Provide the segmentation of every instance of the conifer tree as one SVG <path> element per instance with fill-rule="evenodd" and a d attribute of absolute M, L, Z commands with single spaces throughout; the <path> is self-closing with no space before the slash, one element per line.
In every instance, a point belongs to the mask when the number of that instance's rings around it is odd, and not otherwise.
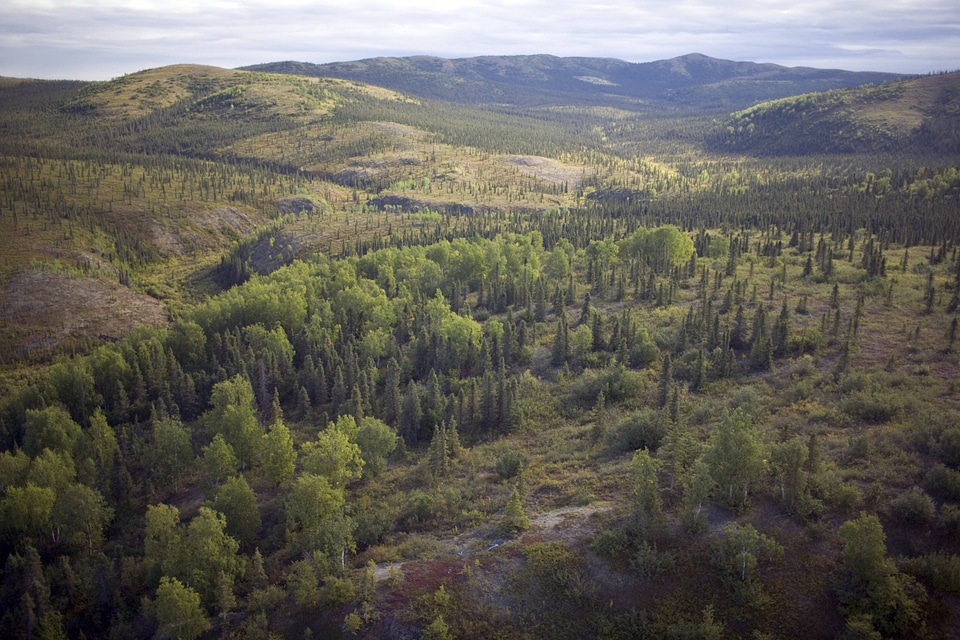
<path fill-rule="evenodd" d="M 659 494 L 659 484 L 658 473 L 662 464 L 658 459 L 652 457 L 647 449 L 640 449 L 634 453 L 631 463 L 633 474 L 633 500 L 634 514 L 642 523 L 661 513 L 661 502 Z"/>
<path fill-rule="evenodd" d="M 419 441 L 422 417 L 422 412 L 416 383 L 412 380 L 410 380 L 403 398 L 402 410 L 399 419 L 399 432 L 407 444 L 411 445 Z"/>
<path fill-rule="evenodd" d="M 505 508 L 503 519 L 501 520 L 500 529 L 506 535 L 514 535 L 529 528 L 530 526 L 530 520 L 523 505 L 523 499 L 519 487 L 515 487 Z"/>
<path fill-rule="evenodd" d="M 672 384 L 672 363 L 670 353 L 665 353 L 662 358 L 659 385 L 658 384 L 657 405 L 658 408 L 665 408 L 668 404 L 670 391 Z"/>
<path fill-rule="evenodd" d="M 274 412 L 274 419 L 263 439 L 263 470 L 267 477 L 276 484 L 281 484 L 293 476 L 297 454 L 291 434 L 283 419 L 282 411 L 280 410 L 279 403 L 275 401 Z"/>

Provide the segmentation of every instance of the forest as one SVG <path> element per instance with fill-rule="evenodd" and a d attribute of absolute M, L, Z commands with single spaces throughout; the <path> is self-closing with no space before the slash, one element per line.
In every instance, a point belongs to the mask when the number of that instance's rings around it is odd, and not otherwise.
<path fill-rule="evenodd" d="M 960 148 L 956 143 L 958 73 L 776 99 L 735 112 L 588 104 L 457 104 L 349 80 L 179 65 L 92 83 L 0 79 L 0 635 L 9 638 L 585 638 L 624 639 L 949 638 L 960 633 L 960 402 L 957 332 L 960 307 Z"/>

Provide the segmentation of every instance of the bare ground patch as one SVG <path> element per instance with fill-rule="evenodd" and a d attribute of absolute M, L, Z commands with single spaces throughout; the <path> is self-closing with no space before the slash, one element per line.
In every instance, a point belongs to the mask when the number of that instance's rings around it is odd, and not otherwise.
<path fill-rule="evenodd" d="M 554 159 L 538 156 L 504 156 L 502 162 L 507 166 L 516 168 L 523 173 L 537 178 L 546 182 L 557 184 L 566 183 L 572 186 L 578 186 L 581 182 L 585 175 L 585 167 L 566 164 Z"/>
<path fill-rule="evenodd" d="M 0 320 L 3 324 L 7 354 L 16 358 L 44 357 L 62 347 L 92 339 L 118 340 L 140 325 L 165 325 L 168 320 L 167 312 L 159 301 L 113 282 L 94 277 L 76 276 L 53 272 L 30 270 L 14 274 L 3 286 Z"/>

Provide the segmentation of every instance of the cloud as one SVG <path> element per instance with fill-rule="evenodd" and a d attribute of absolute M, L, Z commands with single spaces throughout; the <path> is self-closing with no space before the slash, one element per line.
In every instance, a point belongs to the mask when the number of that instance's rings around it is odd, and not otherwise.
<path fill-rule="evenodd" d="M 345 7 L 341 0 L 279 0 L 268 4 L 246 0 L 212 0 L 201 3 L 190 0 L 7 0 L 0 8 L 0 75 L 100 79 L 175 62 L 194 62 L 229 67 L 281 60 L 327 62 L 377 56 L 424 54 L 447 57 L 541 53 L 619 58 L 632 61 L 649 61 L 695 52 L 722 58 L 794 65 L 919 73 L 960 68 L 960 15 L 953 0 L 900 0 L 882 3 L 853 0 L 847 2 L 762 0 L 731 6 L 701 0 L 610 2 L 527 0 L 451 0 L 440 5 L 425 1 L 373 0 Z"/>

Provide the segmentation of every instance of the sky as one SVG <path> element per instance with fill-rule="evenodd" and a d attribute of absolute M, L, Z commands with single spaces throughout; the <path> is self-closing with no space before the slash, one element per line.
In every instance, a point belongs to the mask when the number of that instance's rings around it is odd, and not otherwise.
<path fill-rule="evenodd" d="M 695 53 L 723 59 L 860 71 L 923 73 L 960 70 L 960 3 L 955 0 L 748 0 L 738 3 L 711 0 L 445 0 L 157 0 L 0 0 L 0 76 L 58 79 L 104 80 L 137 71 L 182 62 L 232 67 L 287 60 L 321 63 L 385 56 L 431 55 L 452 58 L 486 55 L 542 54 L 617 58 L 632 62 L 647 62 Z"/>

